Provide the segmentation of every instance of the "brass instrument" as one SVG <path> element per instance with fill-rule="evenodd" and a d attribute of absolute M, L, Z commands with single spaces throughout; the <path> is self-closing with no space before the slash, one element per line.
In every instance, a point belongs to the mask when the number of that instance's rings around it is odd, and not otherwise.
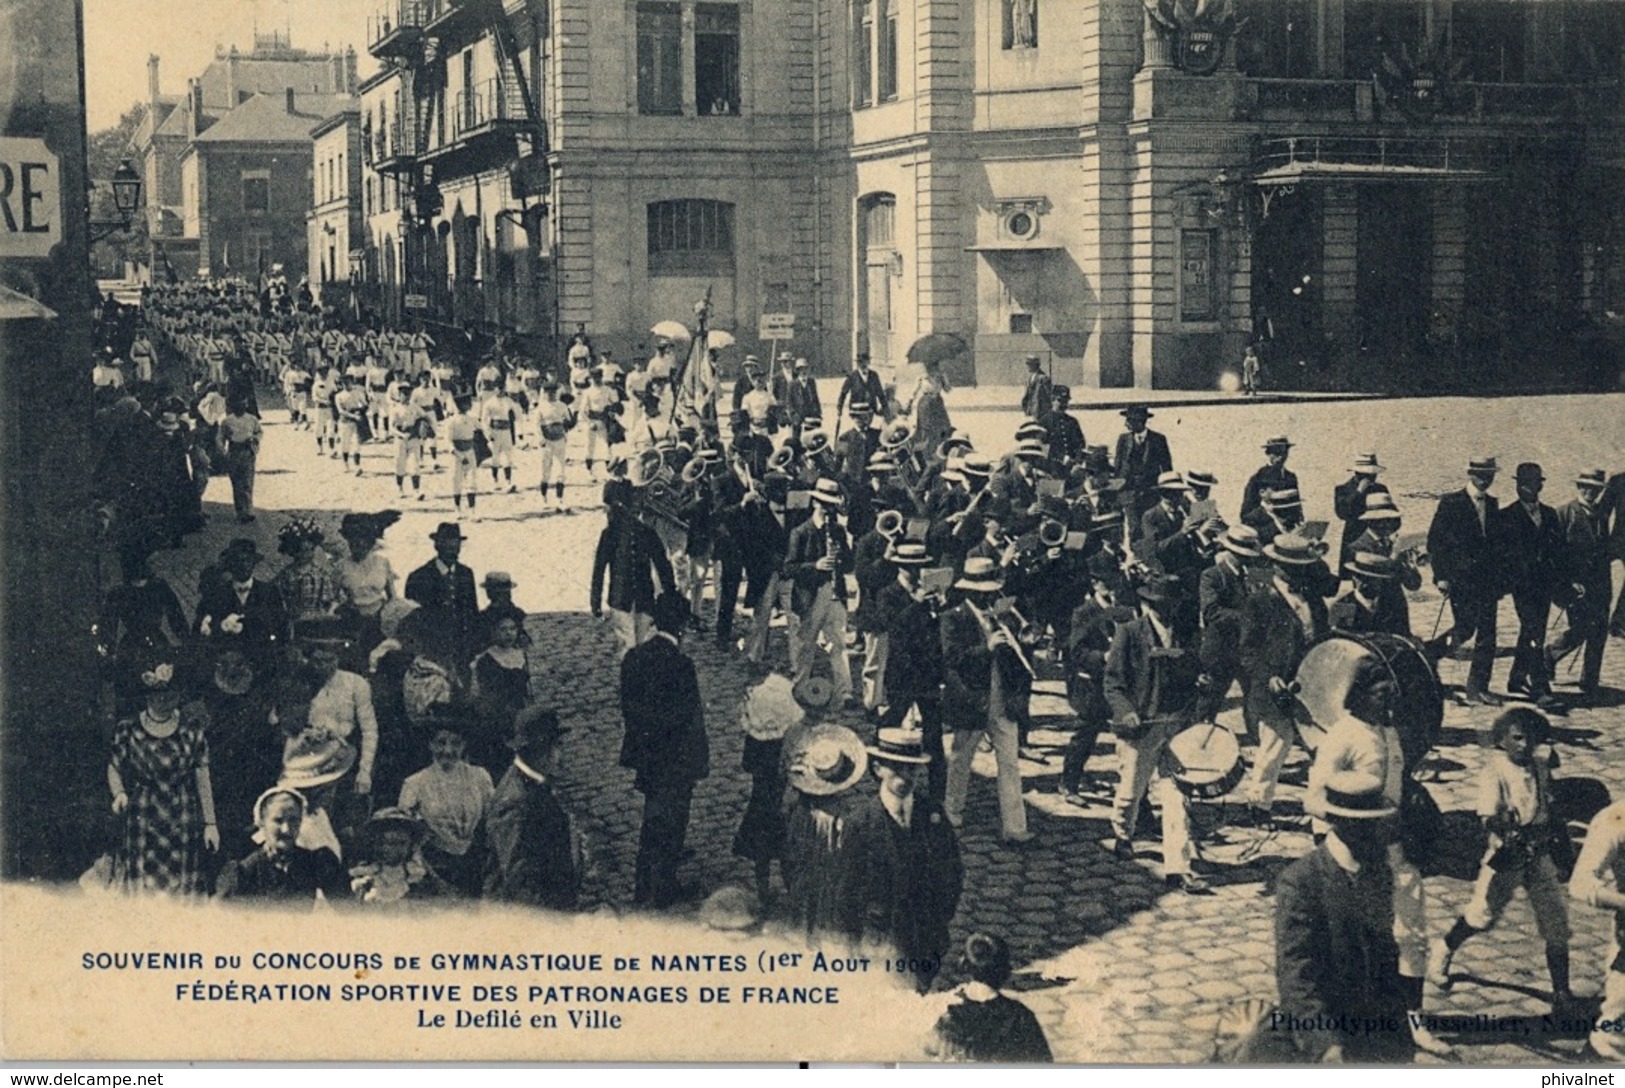
<path fill-rule="evenodd" d="M 875 524 L 876 530 L 886 537 L 897 537 L 903 530 L 905 522 L 904 515 L 899 511 L 892 509 L 888 509 L 881 512 L 878 516 Z"/>
<path fill-rule="evenodd" d="M 1036 672 L 1016 636 L 1002 620 L 986 613 L 970 601 L 966 599 L 965 604 L 982 629 L 986 638 L 992 639 L 996 633 L 1001 636 L 1001 640 L 1011 649 L 1018 662 L 1032 679 L 1036 679 Z"/>
<path fill-rule="evenodd" d="M 681 482 L 686 485 L 693 486 L 699 483 L 706 473 L 706 467 L 704 461 L 697 457 L 693 457 L 685 464 L 680 475 Z"/>
<path fill-rule="evenodd" d="M 1038 533 L 1039 541 L 1046 549 L 1059 547 L 1063 545 L 1067 537 L 1068 529 L 1066 525 L 1058 520 L 1046 519 L 1040 525 Z"/>

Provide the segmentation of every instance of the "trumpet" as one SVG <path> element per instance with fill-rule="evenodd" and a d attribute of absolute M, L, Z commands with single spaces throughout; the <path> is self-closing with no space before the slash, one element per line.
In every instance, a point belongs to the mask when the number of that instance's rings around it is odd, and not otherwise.
<path fill-rule="evenodd" d="M 1036 679 L 1036 672 L 1014 632 L 999 618 L 988 614 L 967 599 L 965 604 L 982 629 L 986 638 L 992 639 L 996 634 L 1000 636 L 1003 644 L 1009 647 L 1016 659 L 1031 679 Z"/>

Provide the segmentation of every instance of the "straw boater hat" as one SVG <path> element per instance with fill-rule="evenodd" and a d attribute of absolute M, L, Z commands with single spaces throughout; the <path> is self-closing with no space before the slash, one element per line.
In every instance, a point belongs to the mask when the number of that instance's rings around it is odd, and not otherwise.
<path fill-rule="evenodd" d="M 875 744 L 866 748 L 871 760 L 876 762 L 909 765 L 924 765 L 930 762 L 924 748 L 922 731 L 897 728 L 882 728 L 877 731 Z"/>
<path fill-rule="evenodd" d="M 798 732 L 786 741 L 785 761 L 788 784 L 802 794 L 817 797 L 833 796 L 846 791 L 861 781 L 867 770 L 868 754 L 861 739 L 850 728 L 832 723 L 823 723 Z"/>
<path fill-rule="evenodd" d="M 1363 521 L 1401 520 L 1401 515 L 1391 493 L 1385 492 L 1374 492 L 1366 496 L 1365 507 L 1359 518 Z"/>
<path fill-rule="evenodd" d="M 1170 470 L 1159 474 L 1156 484 L 1157 490 L 1183 492 L 1190 489 L 1179 472 Z"/>
<path fill-rule="evenodd" d="M 1042 441 L 1035 439 L 1029 438 L 1019 441 L 1014 451 L 1015 457 L 1023 459 L 1039 459 L 1047 456 L 1047 451 Z"/>
<path fill-rule="evenodd" d="M 844 500 L 843 494 L 839 484 L 835 481 L 826 477 L 819 479 L 809 494 L 811 500 L 828 506 L 837 507 L 841 506 Z"/>
<path fill-rule="evenodd" d="M 1355 770 L 1336 771 L 1327 778 L 1325 786 L 1325 815 L 1330 818 L 1350 820 L 1381 819 L 1394 815 L 1397 809 L 1384 798 L 1381 778 L 1374 774 Z"/>
<path fill-rule="evenodd" d="M 1049 436 L 1048 429 L 1038 421 L 1029 419 L 1021 424 L 1016 431 L 1014 437 L 1018 441 L 1033 439 L 1043 442 L 1048 440 Z"/>
<path fill-rule="evenodd" d="M 991 557 L 974 556 L 966 559 L 961 577 L 954 583 L 954 588 L 974 592 L 994 592 L 1003 588 L 1003 574 Z"/>
<path fill-rule="evenodd" d="M 1264 492 L 1261 501 L 1263 506 L 1270 509 L 1282 509 L 1301 508 L 1302 504 L 1299 493 L 1296 489 L 1287 488 Z"/>
<path fill-rule="evenodd" d="M 1390 580 L 1398 576 L 1398 562 L 1391 557 L 1375 553 L 1360 552 L 1356 554 L 1349 568 L 1351 576 L 1385 580 Z"/>
<path fill-rule="evenodd" d="M 293 747 L 284 757 L 282 771 L 277 784 L 302 790 L 315 788 L 337 781 L 350 771 L 357 761 L 357 750 L 339 738 L 317 733 L 306 733 L 298 737 Z"/>
<path fill-rule="evenodd" d="M 488 590 L 494 588 L 512 590 L 517 584 L 511 574 L 505 571 L 494 570 L 486 574 L 481 585 Z"/>
<path fill-rule="evenodd" d="M 1480 475 L 1492 475 L 1498 472 L 1498 467 L 1495 456 L 1483 456 L 1472 459 L 1469 463 L 1467 470 L 1469 474 Z"/>
<path fill-rule="evenodd" d="M 1212 473 L 1200 470 L 1194 470 L 1186 473 L 1184 478 L 1191 489 L 1200 488 L 1210 490 L 1218 485 L 1218 479 Z"/>
<path fill-rule="evenodd" d="M 887 551 L 884 557 L 887 561 L 899 566 L 925 566 L 933 562 L 933 558 L 929 553 L 925 544 L 914 541 L 902 541 L 893 544 Z"/>
<path fill-rule="evenodd" d="M 973 451 L 966 454 L 959 468 L 960 473 L 968 477 L 972 476 L 985 478 L 991 475 L 992 468 L 990 460 L 984 455 Z"/>
<path fill-rule="evenodd" d="M 794 685 L 789 678 L 774 672 L 764 678 L 759 684 L 747 690 L 740 714 L 741 725 L 748 737 L 760 741 L 769 742 L 782 739 L 793 728 L 804 720 L 805 712 L 794 696 Z"/>
<path fill-rule="evenodd" d="M 1228 528 L 1218 542 L 1224 549 L 1237 555 L 1256 558 L 1262 556 L 1259 533 L 1253 527 L 1245 525 L 1235 525 Z"/>
<path fill-rule="evenodd" d="M 1277 563 L 1294 566 L 1310 565 L 1320 561 L 1321 556 L 1314 548 L 1311 541 L 1299 534 L 1282 534 L 1263 548 L 1265 556 Z"/>
<path fill-rule="evenodd" d="M 1288 437 L 1283 435 L 1270 437 L 1263 445 L 1263 449 L 1267 452 L 1274 450 L 1287 450 L 1293 447 L 1293 444 Z"/>
<path fill-rule="evenodd" d="M 1601 469 L 1583 471 L 1575 480 L 1577 486 L 1583 488 L 1605 489 L 1607 485 L 1605 471 Z"/>
<path fill-rule="evenodd" d="M 1353 470 L 1356 474 L 1376 476 L 1386 469 L 1379 463 L 1375 452 L 1363 452 L 1356 455 L 1353 466 Z"/>
<path fill-rule="evenodd" d="M 867 467 L 869 473 L 879 475 L 885 475 L 897 472 L 899 468 L 898 462 L 891 454 L 884 450 L 878 450 L 870 457 Z"/>

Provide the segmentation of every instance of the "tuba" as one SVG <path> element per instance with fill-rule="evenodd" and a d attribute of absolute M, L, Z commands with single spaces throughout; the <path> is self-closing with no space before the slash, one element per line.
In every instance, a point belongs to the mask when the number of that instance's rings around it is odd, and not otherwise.
<path fill-rule="evenodd" d="M 888 509 L 881 512 L 876 519 L 875 528 L 881 535 L 891 539 L 896 539 L 903 533 L 905 522 L 904 514 L 894 509 Z"/>

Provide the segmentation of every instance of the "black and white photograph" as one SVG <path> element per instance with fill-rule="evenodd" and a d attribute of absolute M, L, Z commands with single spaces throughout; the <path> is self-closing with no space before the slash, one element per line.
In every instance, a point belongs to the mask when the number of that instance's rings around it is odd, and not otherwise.
<path fill-rule="evenodd" d="M 830 1062 L 1226 1066 L 1338 1063 L 1583 1069 L 1625 1058 L 1625 0 L 0 0 L 0 1057 L 7 1061 Z"/>

